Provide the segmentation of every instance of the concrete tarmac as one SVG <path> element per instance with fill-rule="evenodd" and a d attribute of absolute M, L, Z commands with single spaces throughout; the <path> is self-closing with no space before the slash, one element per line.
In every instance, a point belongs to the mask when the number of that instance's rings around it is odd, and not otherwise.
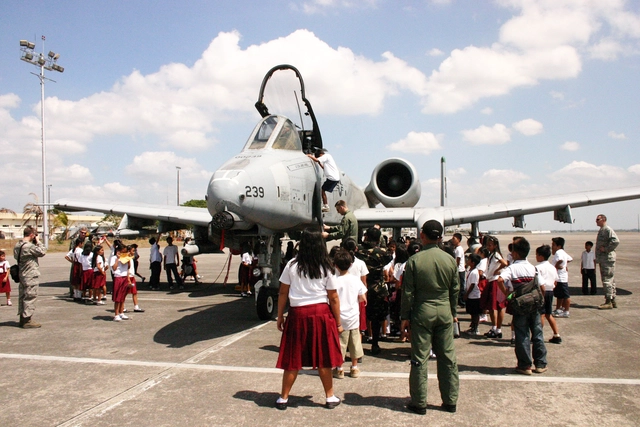
<path fill-rule="evenodd" d="M 280 391 L 282 371 L 275 369 L 280 338 L 275 322 L 259 322 L 252 298 L 241 298 L 234 289 L 239 257 L 233 258 L 228 285 L 223 286 L 227 255 L 201 255 L 196 258 L 205 283 L 178 292 L 152 291 L 141 284 L 139 297 L 144 313 L 129 313 L 130 321 L 114 322 L 112 301 L 103 306 L 86 306 L 70 301 L 67 290 L 69 266 L 62 253 L 51 253 L 42 259 L 40 288 L 35 319 L 43 325 L 41 329 L 23 330 L 17 326 L 18 285 L 13 284 L 12 307 L 6 306 L 4 295 L 0 295 L 0 389 L 3 393 L 0 411 L 0 426 L 296 426 L 382 426 L 414 424 L 476 426 L 640 426 L 640 264 L 640 233 L 621 233 L 615 277 L 618 288 L 618 309 L 602 311 L 596 308 L 603 300 L 601 285 L 597 296 L 582 296 L 579 270 L 584 241 L 596 239 L 596 232 L 565 234 L 567 251 L 574 259 L 569 269 L 572 304 L 570 319 L 558 319 L 563 344 L 547 344 L 549 369 L 545 374 L 524 376 L 514 373 L 515 357 L 508 326 L 503 328 L 504 340 L 462 336 L 456 343 L 461 383 L 457 414 L 439 411 L 441 402 L 436 375 L 436 361 L 429 361 L 429 406 L 426 416 L 414 415 L 403 407 L 408 401 L 409 344 L 383 341 L 381 354 L 372 357 L 366 343 L 361 378 L 334 380 L 335 393 L 344 400 L 335 410 L 325 410 L 322 386 L 314 371 L 303 371 L 294 386 L 287 411 L 278 411 L 273 407 Z M 526 235 L 533 247 L 529 259 L 534 262 L 533 249 L 557 234 Z M 141 251 L 141 273 L 148 277 L 148 249 Z M 504 254 L 512 235 L 499 235 Z M 460 312 L 462 330 L 468 328 L 470 317 Z M 548 326 L 544 329 L 546 341 L 552 336 Z M 489 324 L 480 326 L 480 333 L 488 332 Z M 129 297 L 126 305 L 130 312 L 134 307 Z"/>

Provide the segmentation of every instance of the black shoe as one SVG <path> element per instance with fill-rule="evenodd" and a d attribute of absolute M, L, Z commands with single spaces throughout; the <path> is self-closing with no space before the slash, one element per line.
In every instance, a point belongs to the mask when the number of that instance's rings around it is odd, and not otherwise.
<path fill-rule="evenodd" d="M 417 406 L 412 403 L 410 403 L 406 405 L 406 408 L 412 412 L 419 415 L 425 415 L 426 413 L 426 407 L 422 408 Z"/>
<path fill-rule="evenodd" d="M 372 355 L 376 355 L 380 353 L 381 352 L 381 348 L 377 345 L 373 345 L 371 349 L 371 353 Z"/>
<path fill-rule="evenodd" d="M 548 341 L 551 343 L 557 344 L 561 344 L 562 342 L 562 338 L 559 336 L 554 336 Z"/>
<path fill-rule="evenodd" d="M 456 405 L 454 404 L 445 404 L 443 403 L 441 407 L 443 410 L 451 413 L 455 413 L 457 409 Z"/>
<path fill-rule="evenodd" d="M 515 338 L 511 338 L 510 343 L 510 345 L 515 346 Z"/>
<path fill-rule="evenodd" d="M 288 402 L 289 401 L 280 403 L 276 401 L 275 405 L 276 409 L 281 410 L 286 410 L 288 406 Z"/>
<path fill-rule="evenodd" d="M 486 337 L 491 338 L 502 338 L 502 332 L 499 332 L 499 333 L 492 329 L 488 332 L 484 334 Z"/>
<path fill-rule="evenodd" d="M 140 308 L 135 309 L 134 307 L 134 312 L 143 313 L 145 312 L 145 310 Z"/>
<path fill-rule="evenodd" d="M 329 409 L 333 409 L 338 406 L 340 405 L 341 401 L 338 397 L 338 401 L 336 402 L 326 402 L 325 404 L 325 408 Z"/>

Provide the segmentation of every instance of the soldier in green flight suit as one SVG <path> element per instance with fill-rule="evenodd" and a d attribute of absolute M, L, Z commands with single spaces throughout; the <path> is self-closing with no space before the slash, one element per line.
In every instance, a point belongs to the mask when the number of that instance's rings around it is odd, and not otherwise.
<path fill-rule="evenodd" d="M 358 222 L 355 216 L 348 208 L 347 203 L 343 200 L 339 200 L 335 205 L 337 212 L 343 216 L 343 217 L 339 225 L 331 227 L 325 225 L 324 228 L 323 236 L 327 241 L 341 239 L 342 243 L 349 238 L 352 238 L 358 242 Z"/>
<path fill-rule="evenodd" d="M 411 401 L 406 407 L 413 412 L 422 415 L 426 414 L 427 398 L 427 363 L 431 346 L 437 357 L 437 373 L 443 410 L 455 413 L 459 389 L 459 380 L 453 334 L 453 324 L 457 317 L 456 308 L 460 286 L 456 260 L 436 245 L 443 235 L 443 226 L 437 220 L 429 220 L 423 224 L 421 238 L 424 248 L 407 261 L 403 278 L 401 312 L 401 330 L 411 327 L 411 350 L 410 389 Z"/>

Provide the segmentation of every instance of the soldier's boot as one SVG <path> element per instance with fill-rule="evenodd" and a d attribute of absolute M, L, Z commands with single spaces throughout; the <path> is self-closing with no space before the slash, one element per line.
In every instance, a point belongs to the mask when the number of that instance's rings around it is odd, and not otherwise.
<path fill-rule="evenodd" d="M 36 321 L 31 320 L 31 317 L 25 317 L 22 325 L 20 326 L 23 328 L 27 329 L 36 328 L 40 328 L 41 326 L 41 324 L 34 322 Z"/>
<path fill-rule="evenodd" d="M 19 326 L 22 327 L 24 325 L 25 319 L 22 315 L 20 315 Z"/>
<path fill-rule="evenodd" d="M 598 306 L 598 308 L 599 310 L 612 309 L 614 308 L 612 303 L 612 299 L 610 297 L 606 297 L 605 303 L 602 304 Z"/>
<path fill-rule="evenodd" d="M 611 304 L 614 309 L 617 308 L 617 304 L 615 300 L 615 297 L 612 297 L 611 302 Z"/>

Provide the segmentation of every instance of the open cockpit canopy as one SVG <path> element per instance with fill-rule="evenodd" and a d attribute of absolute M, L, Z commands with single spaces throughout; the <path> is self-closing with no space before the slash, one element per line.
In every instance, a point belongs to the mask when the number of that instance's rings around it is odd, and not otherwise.
<path fill-rule="evenodd" d="M 287 117 L 293 124 L 303 151 L 309 154 L 317 148 L 323 148 L 322 139 L 312 107 L 306 97 L 303 79 L 299 71 L 291 65 L 284 64 L 274 67 L 268 71 L 264 78 L 260 89 L 259 98 L 255 105 L 262 117 L 267 119 L 259 126 L 265 126 L 255 134 L 254 142 L 245 148 L 250 149 L 264 148 L 266 144 L 261 147 L 259 142 L 255 140 L 263 130 L 263 136 L 268 132 L 273 132 L 275 127 L 269 130 L 269 126 L 276 126 L 271 122 L 267 123 L 271 117 Z M 283 125 L 278 136 L 279 141 L 274 142 L 272 148 L 277 149 L 294 149 L 295 138 L 285 133 L 288 129 Z M 271 116 L 275 113 L 279 116 Z"/>

